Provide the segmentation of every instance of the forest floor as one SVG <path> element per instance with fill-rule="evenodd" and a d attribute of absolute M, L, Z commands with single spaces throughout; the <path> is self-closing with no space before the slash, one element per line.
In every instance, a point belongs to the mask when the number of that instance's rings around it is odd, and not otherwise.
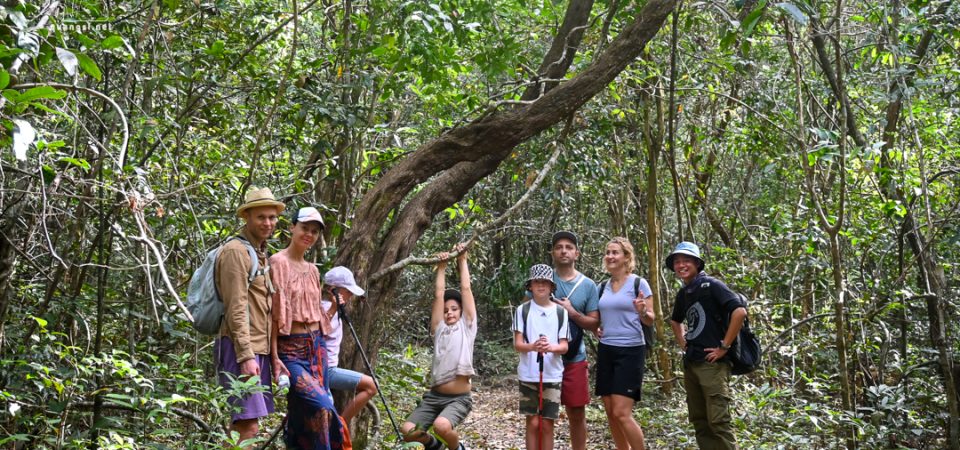
<path fill-rule="evenodd" d="M 464 443 L 470 449 L 509 450 L 525 448 L 524 439 L 524 427 L 525 419 L 518 411 L 518 394 L 516 376 L 504 377 L 476 388 L 473 396 L 474 408 L 460 428 Z M 588 414 L 594 420 L 588 420 L 588 449 L 599 449 L 612 448 L 612 441 L 607 440 L 606 420 L 598 400 L 591 403 Z M 569 450 L 569 424 L 563 411 L 556 424 L 555 441 L 555 450 Z M 599 420 L 598 414 L 604 420 Z"/>

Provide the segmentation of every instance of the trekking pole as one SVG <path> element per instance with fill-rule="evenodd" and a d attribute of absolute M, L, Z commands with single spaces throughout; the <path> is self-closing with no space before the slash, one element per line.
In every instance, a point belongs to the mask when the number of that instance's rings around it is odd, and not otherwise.
<path fill-rule="evenodd" d="M 346 312 L 345 302 L 342 301 L 339 293 L 335 293 L 341 320 L 347 324 L 356 343 L 357 347 L 368 370 L 373 380 L 381 401 L 386 409 L 388 417 L 398 437 L 399 441 L 403 441 L 403 436 L 400 431 L 393 416 L 392 411 L 388 404 L 380 387 L 379 381 L 365 352 L 353 325 Z"/>
<path fill-rule="evenodd" d="M 538 352 L 537 360 L 539 367 L 538 405 L 539 425 L 538 423 L 539 433 L 538 446 L 539 450 L 543 450 L 543 385 L 544 363 L 544 352 Z M 545 337 L 542 333 L 540 336 L 541 339 Z"/>

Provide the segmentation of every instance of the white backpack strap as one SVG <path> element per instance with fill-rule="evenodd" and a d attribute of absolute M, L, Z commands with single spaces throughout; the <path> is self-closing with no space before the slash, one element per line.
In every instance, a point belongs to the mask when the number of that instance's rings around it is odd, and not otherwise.
<path fill-rule="evenodd" d="M 569 299 L 573 294 L 576 290 L 582 283 L 586 277 L 581 273 L 579 275 L 580 277 L 577 282 L 571 290 L 571 291 L 567 293 L 567 298 Z"/>

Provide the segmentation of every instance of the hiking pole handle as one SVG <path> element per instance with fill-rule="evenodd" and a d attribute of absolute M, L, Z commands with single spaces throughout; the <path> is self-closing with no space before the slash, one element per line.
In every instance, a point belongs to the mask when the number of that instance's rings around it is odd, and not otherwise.
<path fill-rule="evenodd" d="M 538 351 L 537 357 L 537 361 L 539 366 L 539 370 L 541 374 L 544 370 L 544 352 L 540 352 Z M 541 334 L 540 337 L 541 339 L 545 338 L 545 335 Z"/>
<path fill-rule="evenodd" d="M 346 304 L 339 292 L 339 288 L 334 287 L 331 292 L 334 298 L 333 299 L 337 306 L 337 310 L 343 320 L 349 322 L 349 317 L 347 317 Z"/>

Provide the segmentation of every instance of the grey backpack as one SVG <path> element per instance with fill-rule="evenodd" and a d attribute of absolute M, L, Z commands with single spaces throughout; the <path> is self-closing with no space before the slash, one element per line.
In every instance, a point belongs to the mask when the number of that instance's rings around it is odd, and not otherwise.
<path fill-rule="evenodd" d="M 226 243 L 210 251 L 199 268 L 197 268 L 190 280 L 187 297 L 187 308 L 193 317 L 193 328 L 203 335 L 216 335 L 219 331 L 224 312 L 224 305 L 216 288 L 215 277 L 216 260 Z M 261 274 L 256 250 L 247 240 L 238 236 L 230 238 L 227 242 L 237 239 L 244 244 L 251 259 L 252 264 L 247 283 L 248 288 L 257 276 Z M 266 269 L 262 274 L 266 275 Z"/>

